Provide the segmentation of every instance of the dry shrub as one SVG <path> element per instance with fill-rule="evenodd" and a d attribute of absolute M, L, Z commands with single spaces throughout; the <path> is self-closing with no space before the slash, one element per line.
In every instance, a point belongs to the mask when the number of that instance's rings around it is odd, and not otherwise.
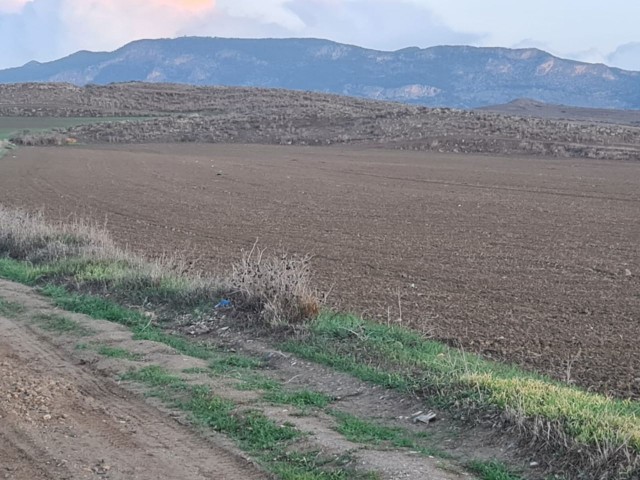
<path fill-rule="evenodd" d="M 18 260 L 25 260 L 35 263 L 43 263 L 62 259 L 89 255 L 98 258 L 105 258 L 117 256 L 117 249 L 106 231 L 102 228 L 84 221 L 76 219 L 67 223 L 50 224 L 44 221 L 42 213 L 34 214 L 19 210 L 8 209 L 0 205 L 0 256 L 5 256 Z"/>
<path fill-rule="evenodd" d="M 25 146 L 60 146 L 68 143 L 68 137 L 62 133 L 56 132 L 27 132 L 14 136 L 9 140 L 16 145 Z"/>
<path fill-rule="evenodd" d="M 116 246 L 105 229 L 92 223 L 77 219 L 63 223 L 47 223 L 41 214 L 8 209 L 0 205 L 0 256 L 42 265 L 56 264 L 60 266 L 56 271 L 61 281 L 71 282 L 78 288 L 114 290 L 130 299 L 170 304 L 175 307 L 192 306 L 211 301 L 224 292 L 233 291 L 238 297 L 238 306 L 258 314 L 267 325 L 276 326 L 299 324 L 316 316 L 320 309 L 320 301 L 310 285 L 309 257 L 264 256 L 262 251 L 255 247 L 244 255 L 234 267 L 230 280 L 191 275 L 187 264 L 174 257 L 166 256 L 151 262 Z"/>
<path fill-rule="evenodd" d="M 54 270 L 60 280 L 80 289 L 101 290 L 111 293 L 115 292 L 129 300 L 164 303 L 176 308 L 194 307 L 205 302 L 210 302 L 223 291 L 227 289 L 226 283 L 216 277 L 204 277 L 190 272 L 188 263 L 176 256 L 166 255 L 150 261 L 116 245 L 105 229 L 93 223 L 78 219 L 57 223 L 47 223 L 42 213 L 30 213 L 6 208 L 0 205 L 0 256 L 30 262 L 36 265 L 58 264 L 60 268 Z"/>
<path fill-rule="evenodd" d="M 249 251 L 244 253 L 240 261 L 233 266 L 231 285 L 241 297 L 243 307 L 258 313 L 263 321 L 270 326 L 287 326 L 299 324 L 312 319 L 320 313 L 320 301 L 316 293 L 311 286 L 310 270 L 309 265 L 310 257 L 293 257 L 286 255 L 264 257 L 264 250 L 259 249 L 255 246 Z"/>

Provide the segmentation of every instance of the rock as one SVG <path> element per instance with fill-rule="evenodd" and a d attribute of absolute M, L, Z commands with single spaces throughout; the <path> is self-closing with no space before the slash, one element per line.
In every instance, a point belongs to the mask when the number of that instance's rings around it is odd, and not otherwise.
<path fill-rule="evenodd" d="M 632 276 L 632 274 L 631 270 L 627 269 L 625 269 L 625 276 L 628 277 Z"/>
<path fill-rule="evenodd" d="M 421 423 L 428 424 L 436 420 L 436 415 L 434 412 L 430 411 L 425 414 L 417 414 L 419 415 L 413 417 L 413 422 L 416 423 Z"/>

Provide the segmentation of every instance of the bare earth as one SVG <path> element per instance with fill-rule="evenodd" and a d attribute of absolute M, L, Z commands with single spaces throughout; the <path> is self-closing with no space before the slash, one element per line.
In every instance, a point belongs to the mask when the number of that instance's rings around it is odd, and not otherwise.
<path fill-rule="evenodd" d="M 513 440 L 499 442 L 487 429 L 477 429 L 464 436 L 455 423 L 442 412 L 437 423 L 429 427 L 429 437 L 458 457 L 458 461 L 419 455 L 409 450 L 364 445 L 350 441 L 336 431 L 335 419 L 321 411 L 303 414 L 296 408 L 260 403 L 261 393 L 240 388 L 231 377 L 185 374 L 184 369 L 206 369 L 207 361 L 182 355 L 163 344 L 135 339 L 128 329 L 116 324 L 58 310 L 28 287 L 0 279 L 0 299 L 21 306 L 20 312 L 10 318 L 0 318 L 0 478 L 19 480 L 60 479 L 241 479 L 245 480 L 273 478 L 239 455 L 229 439 L 200 427 L 195 434 L 181 425 L 190 425 L 189 418 L 150 395 L 142 402 L 143 387 L 135 383 L 119 380 L 124 373 L 146 366 L 158 366 L 190 383 L 208 387 L 218 397 L 233 401 L 239 411 L 247 409 L 258 411 L 279 424 L 289 424 L 308 435 L 298 445 L 302 451 L 321 453 L 327 459 L 349 457 L 351 466 L 362 472 L 376 472 L 380 480 L 452 480 L 473 479 L 458 466 L 465 458 L 522 461 L 520 457 L 514 458 Z M 340 394 L 333 404 L 336 408 L 372 421 L 425 433 L 425 426 L 414 424 L 406 415 L 426 407 L 418 398 L 400 395 L 272 350 L 266 344 L 247 342 L 258 356 L 270 353 L 269 369 L 264 371 L 281 381 L 333 395 Z M 42 329 L 34 319 L 43 314 L 62 314 L 88 332 L 81 336 Z M 117 348 L 137 355 L 136 359 L 120 359 L 98 354 L 98 346 Z"/>
<path fill-rule="evenodd" d="M 637 343 L 640 333 L 640 163 L 584 159 L 547 159 L 389 151 L 366 148 L 320 148 L 230 145 L 141 145 L 47 149 L 22 149 L 0 160 L 0 203 L 44 210 L 52 217 L 62 219 L 71 214 L 89 215 L 106 224 L 117 240 L 147 254 L 180 251 L 193 260 L 195 266 L 213 271 L 225 268 L 258 238 L 263 247 L 283 247 L 290 252 L 312 253 L 319 286 L 330 293 L 329 302 L 387 322 L 399 321 L 464 348 L 573 381 L 599 391 L 640 398 L 640 359 Z"/>
<path fill-rule="evenodd" d="M 5 318 L 0 319 L 0 477 L 14 480 L 107 478 L 112 479 L 145 479 L 154 480 L 162 478 L 183 479 L 263 479 L 267 476 L 237 454 L 206 441 L 164 414 L 123 389 L 110 379 L 99 377 L 30 331 Z"/>

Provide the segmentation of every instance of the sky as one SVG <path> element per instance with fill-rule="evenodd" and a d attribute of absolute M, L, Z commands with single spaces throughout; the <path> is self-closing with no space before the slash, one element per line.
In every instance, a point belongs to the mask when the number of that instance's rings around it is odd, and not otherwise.
<path fill-rule="evenodd" d="M 598 62 L 640 72 L 640 2 L 631 0 L 304 0 L 0 0 L 0 68 L 19 66 L 31 60 L 50 61 L 80 50 L 110 51 L 138 38 L 169 38 L 187 35 L 252 38 L 273 37 L 316 37 L 383 50 L 394 50 L 411 46 L 425 47 L 446 44 L 517 48 L 536 47 L 562 57 L 589 62 Z"/>

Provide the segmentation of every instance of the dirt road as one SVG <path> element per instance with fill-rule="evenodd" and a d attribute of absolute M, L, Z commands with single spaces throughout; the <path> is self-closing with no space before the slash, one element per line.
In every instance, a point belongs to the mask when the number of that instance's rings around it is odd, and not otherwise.
<path fill-rule="evenodd" d="M 421 446 L 435 452 L 446 446 L 448 456 L 417 455 L 413 448 L 392 448 L 392 444 L 361 443 L 340 434 L 335 418 L 325 410 L 278 405 L 263 398 L 261 387 L 246 388 L 233 371 L 215 372 L 207 368 L 210 361 L 184 355 L 162 343 L 137 339 L 125 326 L 59 310 L 30 288 L 0 279 L 0 463 L 0 478 L 21 480 L 58 479 L 263 479 L 272 478 L 239 455 L 232 440 L 200 424 L 194 432 L 181 425 L 193 425 L 186 413 L 175 407 L 175 390 L 164 390 L 165 396 L 140 382 L 120 379 L 126 374 L 153 366 L 188 384 L 209 389 L 215 397 L 235 403 L 234 419 L 252 411 L 279 425 L 287 425 L 303 434 L 287 451 L 322 459 L 323 473 L 347 476 L 373 473 L 383 480 L 470 480 L 474 478 L 463 466 L 471 460 L 501 460 L 520 465 L 528 456 L 519 457 L 513 439 L 499 439 L 489 428 L 463 429 L 440 411 L 438 424 L 429 427 L 427 444 L 425 426 L 411 422 L 405 415 L 425 408 L 424 400 L 389 391 L 320 366 L 274 351 L 270 345 L 228 337 L 222 342 L 248 346 L 255 358 L 264 358 L 266 352 L 275 356 L 268 369 L 256 368 L 254 375 L 268 374 L 272 382 L 330 395 L 340 392 L 332 407 L 367 422 L 381 422 L 410 436 L 420 434 Z M 285 478 L 308 478 L 310 472 L 297 466 Z M 76 329 L 55 328 L 57 318 L 62 318 Z M 229 351 L 211 346 L 211 354 L 227 355 Z"/>
<path fill-rule="evenodd" d="M 640 163 L 583 159 L 544 159 L 383 151 L 372 148 L 316 148 L 227 145 L 152 145 L 47 149 L 21 149 L 0 161 L 0 203 L 45 211 L 58 220 L 77 213 L 104 222 L 118 241 L 150 255 L 176 251 L 191 259 L 196 266 L 212 272 L 224 270 L 258 239 L 262 247 L 283 247 L 292 252 L 314 254 L 313 267 L 320 288 L 330 292 L 330 304 L 378 319 L 412 326 L 445 341 L 485 355 L 576 382 L 591 389 L 640 398 L 640 356 L 636 347 L 640 332 Z"/>
<path fill-rule="evenodd" d="M 108 378 L 100 377 L 39 338 L 32 332 L 6 318 L 0 317 L 0 478 L 16 480 L 63 479 L 222 479 L 263 479 L 269 477 L 234 452 L 205 440 L 122 388 Z"/>

